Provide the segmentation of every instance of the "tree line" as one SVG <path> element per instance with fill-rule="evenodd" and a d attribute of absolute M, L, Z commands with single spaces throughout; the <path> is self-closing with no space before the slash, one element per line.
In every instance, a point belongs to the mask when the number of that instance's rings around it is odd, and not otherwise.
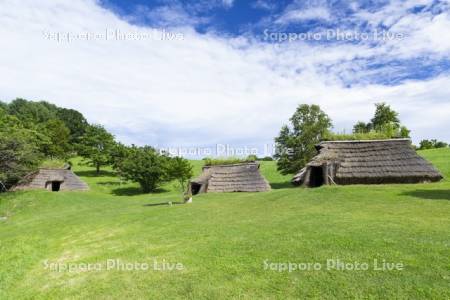
<path fill-rule="evenodd" d="M 147 193 L 155 190 L 163 183 L 174 180 L 178 181 L 182 190 L 186 189 L 187 182 L 192 175 L 192 167 L 188 161 L 179 157 L 173 157 L 150 146 L 144 146 L 140 147 L 135 145 L 127 146 L 116 141 L 114 135 L 98 124 L 89 124 L 86 118 L 78 111 L 59 107 L 45 101 L 35 102 L 22 99 L 16 99 L 9 103 L 0 102 L 0 188 L 8 189 L 15 185 L 27 174 L 36 170 L 45 159 L 58 159 L 68 162 L 71 157 L 82 156 L 84 163 L 95 168 L 98 175 L 102 168 L 110 165 L 123 179 L 139 183 L 143 191 Z"/>
<path fill-rule="evenodd" d="M 38 102 L 28 101 L 24 99 L 16 99 L 8 104 L 0 101 L 0 190 L 8 189 L 16 184 L 27 174 L 37 169 L 45 159 L 57 159 L 67 161 L 74 156 L 81 156 L 84 163 L 95 168 L 98 175 L 105 166 L 111 166 L 122 179 L 139 183 L 144 193 L 153 192 L 165 182 L 177 180 L 181 190 L 186 191 L 188 181 L 192 175 L 192 167 L 188 161 L 180 157 L 173 157 L 150 146 L 127 146 L 116 141 L 115 137 L 101 125 L 89 123 L 81 113 L 72 109 L 62 108 L 44 101 Z M 297 172 L 305 166 L 316 153 L 315 145 L 324 140 L 350 140 L 408 138 L 411 132 L 401 124 L 398 113 L 385 103 L 376 103 L 374 117 L 369 122 L 359 121 L 355 124 L 351 134 L 333 133 L 331 118 L 317 105 L 300 104 L 290 119 L 290 124 L 282 127 L 279 136 L 274 139 L 278 147 L 274 157 L 277 161 L 278 170 L 283 174 L 291 174 Z M 419 149 L 447 147 L 447 144 L 436 140 L 422 140 Z"/>

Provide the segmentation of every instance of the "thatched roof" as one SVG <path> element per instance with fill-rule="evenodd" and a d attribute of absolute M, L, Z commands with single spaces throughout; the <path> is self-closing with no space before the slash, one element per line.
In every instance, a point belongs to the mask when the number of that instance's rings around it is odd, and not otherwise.
<path fill-rule="evenodd" d="M 191 190 L 194 194 L 204 192 L 258 192 L 270 190 L 270 185 L 260 173 L 259 168 L 259 163 L 251 162 L 253 163 L 245 163 L 226 165 L 221 165 L 205 166 L 201 175 L 197 178 L 191 181 Z"/>
<path fill-rule="evenodd" d="M 308 175 L 307 171 L 314 167 L 332 166 L 326 172 L 326 179 L 330 179 L 331 183 L 341 184 L 412 183 L 442 180 L 442 175 L 431 164 L 417 154 L 412 147 L 410 139 L 392 139 L 390 140 L 356 141 L 328 141 L 320 143 L 317 147 L 319 154 L 311 160 L 303 170 L 293 178 L 293 182 L 299 184 L 305 180 Z"/>
<path fill-rule="evenodd" d="M 47 189 L 51 190 L 53 182 L 59 182 L 59 190 L 89 190 L 89 186 L 84 182 L 76 175 L 69 169 L 62 169 L 42 168 L 37 171 L 25 177 L 13 190 L 40 189 Z"/>

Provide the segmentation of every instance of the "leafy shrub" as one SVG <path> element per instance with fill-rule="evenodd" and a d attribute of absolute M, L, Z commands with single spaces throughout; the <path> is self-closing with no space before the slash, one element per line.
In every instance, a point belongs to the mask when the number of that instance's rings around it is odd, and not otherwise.
<path fill-rule="evenodd" d="M 275 159 L 271 158 L 273 157 L 268 156 L 264 157 L 257 160 L 264 161 L 272 161 Z"/>
<path fill-rule="evenodd" d="M 139 183 L 144 193 L 149 193 L 155 191 L 162 183 L 170 181 L 171 177 L 169 171 L 169 157 L 161 155 L 153 148 L 149 146 L 139 147 L 131 146 L 125 158 L 118 163 L 118 172 L 120 176 L 127 180 Z"/>
<path fill-rule="evenodd" d="M 252 161 L 257 161 L 258 159 L 258 157 L 256 155 L 252 154 L 253 155 L 249 155 L 247 158 L 247 160 Z"/>
<path fill-rule="evenodd" d="M 115 162 L 114 167 L 118 172 L 118 174 L 126 180 L 137 182 L 145 193 L 153 192 L 164 183 L 177 179 L 182 189 L 185 190 L 188 179 L 192 176 L 192 167 L 187 160 L 179 157 L 172 158 L 165 153 L 161 153 L 154 148 L 149 146 L 138 147 L 133 145 L 123 152 L 123 157 Z"/>
<path fill-rule="evenodd" d="M 419 150 L 433 149 L 438 148 L 444 148 L 448 147 L 448 144 L 444 142 L 440 141 L 438 141 L 435 139 L 429 140 L 425 139 L 420 142 Z"/>
<path fill-rule="evenodd" d="M 187 192 L 188 180 L 193 176 L 192 166 L 189 161 L 183 158 L 179 157 L 175 157 L 170 159 L 169 164 L 170 164 L 169 168 L 169 172 L 171 179 L 176 180 L 180 188 L 182 193 L 186 192 L 187 193 L 183 195 L 188 198 L 183 200 L 188 200 L 192 195 Z"/>
<path fill-rule="evenodd" d="M 354 125 L 353 129 L 353 133 L 357 134 L 358 133 L 367 133 L 371 131 L 372 129 L 372 125 L 369 121 L 369 123 L 362 122 L 364 121 L 359 121 Z"/>

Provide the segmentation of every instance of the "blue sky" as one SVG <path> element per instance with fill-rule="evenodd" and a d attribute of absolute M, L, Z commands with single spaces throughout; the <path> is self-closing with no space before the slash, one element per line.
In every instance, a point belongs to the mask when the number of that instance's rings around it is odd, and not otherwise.
<path fill-rule="evenodd" d="M 212 29 L 221 32 L 225 34 L 238 35 L 248 30 L 248 27 L 256 24 L 262 20 L 275 14 L 280 13 L 282 9 L 292 3 L 292 1 L 224 1 L 217 0 L 207 1 L 159 1 L 137 0 L 130 1 L 120 0 L 107 0 L 100 3 L 105 7 L 112 10 L 119 15 L 125 17 L 137 18 L 134 23 L 145 26 L 151 26 L 159 23 L 158 21 L 147 16 L 142 11 L 143 8 L 150 10 L 157 10 L 162 8 L 169 7 L 174 10 L 179 9 L 184 11 L 193 19 L 205 19 L 194 26 L 198 32 L 205 32 Z"/>
<path fill-rule="evenodd" d="M 209 1 L 86 0 L 74 1 L 57 0 L 25 1 L 5 0 L 0 3 L 0 100 L 9 101 L 17 97 L 33 100 L 46 100 L 59 105 L 80 110 L 92 122 L 103 124 L 123 142 L 156 146 L 186 148 L 213 147 L 217 144 L 244 147 L 269 148 L 282 125 L 286 122 L 300 103 L 318 103 L 332 118 L 335 132 L 349 132 L 356 121 L 371 119 L 375 102 L 385 101 L 399 112 L 402 122 L 411 129 L 414 143 L 426 137 L 450 141 L 450 90 L 446 88 L 450 83 L 450 2 L 446 0 L 324 1 L 213 0 Z"/>

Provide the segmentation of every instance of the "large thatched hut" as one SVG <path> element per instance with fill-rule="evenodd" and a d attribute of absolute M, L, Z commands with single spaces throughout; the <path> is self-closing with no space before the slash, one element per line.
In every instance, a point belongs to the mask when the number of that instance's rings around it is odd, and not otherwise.
<path fill-rule="evenodd" d="M 259 163 L 255 162 L 251 162 L 249 163 L 243 163 L 224 165 L 215 165 L 203 167 L 203 172 L 199 177 L 191 181 L 190 186 L 190 190 L 193 195 L 200 193 L 213 192 L 261 192 L 270 190 L 270 186 L 266 179 L 261 174 L 259 168 Z"/>
<path fill-rule="evenodd" d="M 62 169 L 60 168 L 56 169 L 46 168 L 42 168 L 37 171 L 25 177 L 18 185 L 13 188 L 13 190 L 42 189 L 47 189 L 47 190 L 56 192 L 59 191 L 80 191 L 89 190 L 89 186 L 84 182 L 68 168 Z"/>
<path fill-rule="evenodd" d="M 417 154 L 413 148 L 409 139 L 391 139 L 389 140 L 357 141 L 329 141 L 323 142 L 316 146 L 318 153 L 292 180 L 294 184 L 310 187 L 315 187 L 327 184 L 374 184 L 397 183 L 409 183 L 432 182 L 442 180 L 442 175 L 431 164 Z"/>

